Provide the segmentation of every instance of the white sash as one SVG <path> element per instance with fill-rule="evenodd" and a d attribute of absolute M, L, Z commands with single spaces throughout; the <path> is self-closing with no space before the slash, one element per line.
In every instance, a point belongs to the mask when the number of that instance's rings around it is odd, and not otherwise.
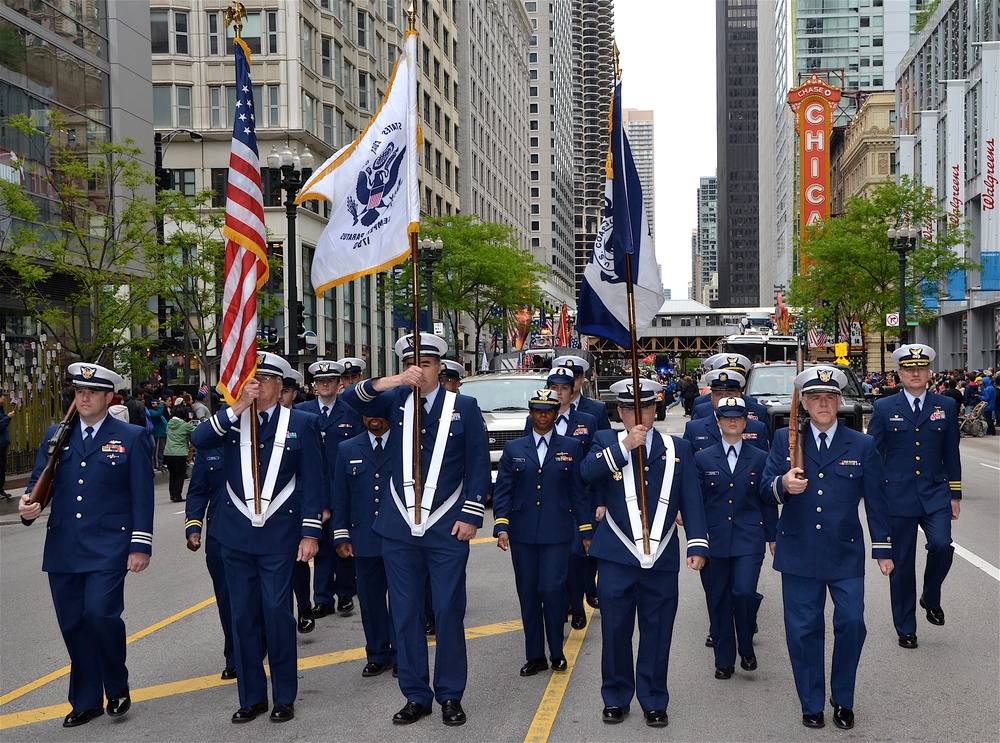
<path fill-rule="evenodd" d="M 659 493 L 657 509 L 649 531 L 651 555 L 644 555 L 640 509 L 638 502 L 638 494 L 632 470 L 632 461 L 630 452 L 625 465 L 621 469 L 625 494 L 625 503 L 633 538 L 628 538 L 607 512 L 606 517 L 612 530 L 637 559 L 643 569 L 647 569 L 653 566 L 671 539 L 676 528 L 676 523 L 672 522 L 668 530 L 664 534 L 666 516 L 668 509 L 675 462 L 673 441 L 670 436 L 661 436 L 665 447 L 664 471 Z M 627 435 L 627 431 L 618 435 L 619 445 Z"/>
<path fill-rule="evenodd" d="M 427 475 L 424 481 L 420 505 L 422 519 L 420 524 L 415 524 L 414 463 L 412 453 L 414 437 L 413 416 L 416 394 L 411 394 L 404 403 L 402 445 L 404 449 L 402 460 L 402 480 L 405 499 L 405 506 L 400 500 L 393 483 L 390 483 L 393 498 L 402 516 L 409 526 L 413 536 L 422 536 L 428 528 L 438 521 L 456 502 L 462 490 L 462 485 L 435 511 L 431 511 L 450 430 L 457 394 L 441 388 L 439 394 L 444 394 L 443 403 L 436 436 Z"/>
<path fill-rule="evenodd" d="M 285 448 L 286 437 L 290 418 L 289 410 L 279 405 L 276 414 L 278 418 L 271 456 L 261 488 L 262 513 L 258 515 L 253 512 L 254 496 L 253 476 L 251 459 L 252 447 L 250 436 L 251 418 L 252 414 L 250 407 L 242 413 L 240 423 L 240 455 L 243 485 L 243 499 L 239 497 L 227 483 L 227 489 L 234 504 L 252 523 L 253 527 L 262 527 L 266 521 L 290 496 L 295 489 L 296 475 L 292 476 L 289 482 L 276 496 L 273 493 Z"/>

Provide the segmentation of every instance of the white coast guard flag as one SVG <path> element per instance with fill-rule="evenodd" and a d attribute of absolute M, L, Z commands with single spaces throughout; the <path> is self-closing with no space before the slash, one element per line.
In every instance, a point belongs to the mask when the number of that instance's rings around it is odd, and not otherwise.
<path fill-rule="evenodd" d="M 626 286 L 627 276 L 625 254 L 632 254 L 632 276 L 637 334 L 648 328 L 664 300 L 639 179 L 625 132 L 622 127 L 621 106 L 621 85 L 619 81 L 613 94 L 609 153 L 606 170 L 605 203 L 605 216 L 599 229 L 592 255 L 585 271 L 578 302 L 577 332 L 584 334 L 603 337 L 626 349 L 631 347 Z"/>
<path fill-rule="evenodd" d="M 364 275 L 383 270 L 404 260 L 409 252 L 407 233 L 418 231 L 420 214 L 418 175 L 420 144 L 416 90 L 416 31 L 407 31 L 405 50 L 396 62 L 388 90 L 380 107 L 359 137 L 324 163 L 303 187 L 295 203 L 324 198 L 332 203 L 332 214 L 316 248 L 310 276 L 317 297 L 330 288 Z"/>

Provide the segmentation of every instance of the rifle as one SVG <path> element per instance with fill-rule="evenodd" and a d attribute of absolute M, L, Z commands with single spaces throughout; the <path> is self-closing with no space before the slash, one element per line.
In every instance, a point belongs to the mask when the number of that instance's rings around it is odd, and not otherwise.
<path fill-rule="evenodd" d="M 798 416 L 800 402 L 798 387 L 793 390 L 788 430 L 788 440 L 790 464 L 790 468 L 800 468 L 804 471 L 804 462 L 803 449 L 801 444 Z M 804 370 L 804 356 L 801 339 L 797 345 L 796 356 L 796 376 Z M 804 474 L 799 474 L 797 479 L 805 479 Z"/>
<path fill-rule="evenodd" d="M 51 492 L 59 460 L 59 453 L 67 443 L 74 426 L 77 422 L 78 417 L 75 398 L 48 442 L 45 465 L 29 494 L 30 502 L 37 503 L 44 509 L 51 497 Z"/>

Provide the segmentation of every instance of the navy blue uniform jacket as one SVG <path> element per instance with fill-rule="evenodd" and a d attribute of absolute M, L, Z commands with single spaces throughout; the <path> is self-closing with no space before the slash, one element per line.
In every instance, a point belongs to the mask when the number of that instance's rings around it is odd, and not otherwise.
<path fill-rule="evenodd" d="M 581 394 L 577 402 L 576 408 L 582 412 L 592 415 L 595 419 L 598 430 L 604 430 L 611 429 L 611 424 L 607 414 L 607 409 L 604 403 Z"/>
<path fill-rule="evenodd" d="M 959 451 L 960 423 L 956 403 L 951 398 L 927 392 L 920 415 L 915 415 L 903 393 L 876 401 L 868 429 L 883 460 L 891 513 L 896 516 L 915 517 L 950 507 L 950 499 L 961 499 L 961 464 Z"/>
<path fill-rule="evenodd" d="M 761 554 L 767 542 L 774 542 L 778 517 L 777 501 L 760 488 L 768 453 L 743 443 L 734 471 L 730 472 L 725 443 L 716 444 L 695 454 L 703 497 L 710 542 L 710 556 L 724 558 Z"/>
<path fill-rule="evenodd" d="M 826 456 L 821 459 L 810 429 L 803 438 L 804 462 L 808 487 L 802 494 L 790 496 L 784 493 L 781 478 L 789 469 L 788 428 L 779 429 L 767 460 L 762 486 L 776 502 L 784 504 L 778 521 L 774 567 L 779 572 L 821 580 L 834 580 L 863 577 L 865 561 L 864 536 L 857 507 L 863 497 L 872 541 L 872 558 L 891 559 L 891 530 L 882 463 L 872 438 L 839 424 Z"/>
<path fill-rule="evenodd" d="M 686 424 L 683 439 L 689 442 L 696 453 L 708 448 L 722 441 L 721 432 L 717 419 L 714 414 L 710 417 L 689 420 Z M 770 437 L 765 426 L 760 421 L 748 418 L 746 427 L 743 434 L 743 442 L 767 453 L 769 449 Z"/>
<path fill-rule="evenodd" d="M 145 430 L 107 415 L 85 451 L 79 423 L 75 423 L 67 444 L 58 454 L 59 462 L 53 483 L 42 569 L 47 572 L 70 573 L 126 570 L 128 555 L 131 551 L 151 555 L 154 507 L 151 455 Z M 46 429 L 27 488 L 29 493 L 45 466 L 47 445 L 56 428 L 55 424 Z"/>
<path fill-rule="evenodd" d="M 294 492 L 268 519 L 262 527 L 256 527 L 237 507 L 228 493 L 219 509 L 213 534 L 223 546 L 248 553 L 261 555 L 294 553 L 302 537 L 320 539 L 322 510 L 326 505 L 323 481 L 323 460 L 317 416 L 293 409 L 288 411 L 290 416 L 283 454 L 274 489 L 275 496 L 296 476 Z M 226 483 L 240 500 L 244 500 L 243 477 L 240 453 L 240 421 L 230 422 L 227 410 L 223 410 L 198 426 L 192 434 L 191 441 L 196 448 L 215 448 L 222 442 Z M 264 426 L 258 428 L 260 451 L 260 484 L 264 483 L 275 440 L 279 407 Z"/>
<path fill-rule="evenodd" d="M 382 508 L 394 508 L 389 490 L 393 462 L 398 461 L 399 432 L 395 431 L 387 438 L 381 458 L 377 460 L 367 430 L 360 434 L 340 443 L 333 485 L 334 500 L 331 521 L 335 545 L 351 541 L 355 557 L 382 557 L 382 539 L 374 530 L 374 521 Z"/>
<path fill-rule="evenodd" d="M 341 400 L 338 396 L 326 417 L 321 414 L 321 404 L 318 398 L 295 405 L 294 409 L 318 416 L 325 462 L 324 483 L 327 493 L 326 507 L 331 507 L 335 497 L 332 490 L 337 463 L 339 444 L 365 431 L 362 418 L 354 409 Z"/>
<path fill-rule="evenodd" d="M 687 540 L 699 540 L 688 545 L 687 556 L 708 556 L 706 521 L 696 466 L 690 444 L 677 437 L 673 437 L 675 460 L 664 533 L 673 524 L 678 512 L 682 512 Z M 598 431 L 591 450 L 584 459 L 580 476 L 596 493 L 600 504 L 606 505 L 607 511 L 627 537 L 636 538 L 640 535 L 632 535 L 625 503 L 624 480 L 614 480 L 614 474 L 627 464 L 618 440 L 618 431 Z M 613 531 L 605 518 L 598 524 L 588 554 L 593 557 L 627 565 L 638 566 L 638 560 Z M 648 473 L 647 503 L 648 520 L 651 525 L 656 513 L 660 488 L 664 476 L 666 449 L 660 433 L 654 431 L 651 450 L 647 458 Z M 674 533 L 661 556 L 650 570 L 679 572 L 679 534 Z M 636 454 L 631 451 L 634 477 Z"/>
<path fill-rule="evenodd" d="M 579 441 L 567 436 L 558 436 L 552 432 L 544 459 L 540 464 L 533 434 L 507 442 L 500 460 L 494 495 L 495 537 L 505 530 L 513 542 L 533 544 L 570 542 L 578 538 L 590 538 L 592 534 L 588 494 L 579 477 L 579 470 L 585 452 Z"/>
<path fill-rule="evenodd" d="M 197 449 L 186 499 L 185 516 L 185 539 L 194 533 L 202 533 L 207 525 L 217 518 L 221 504 L 229 498 L 225 485 L 225 473 L 223 465 L 224 450 L 221 445 L 214 448 Z"/>
<path fill-rule="evenodd" d="M 486 497 L 491 485 L 491 469 L 485 424 L 476 399 L 467 395 L 457 395 L 448 437 L 431 512 L 435 511 L 458 489 L 462 489 L 456 503 L 421 537 L 413 537 L 406 521 L 389 495 L 374 524 L 375 530 L 384 537 L 405 541 L 423 540 L 416 543 L 431 546 L 454 546 L 459 544 L 451 532 L 456 520 L 482 527 Z M 408 387 L 398 387 L 380 393 L 374 389 L 372 380 L 366 380 L 347 389 L 342 395 L 345 401 L 365 416 L 383 417 L 391 423 L 392 437 L 398 440 L 391 466 L 393 482 L 401 503 L 405 503 L 402 481 L 402 456 L 413 456 L 403 438 L 404 404 L 413 391 Z M 424 474 L 428 470 L 445 396 L 445 389 L 439 386 L 431 410 L 420 417 L 423 427 L 421 438 L 423 449 L 422 465 Z"/>

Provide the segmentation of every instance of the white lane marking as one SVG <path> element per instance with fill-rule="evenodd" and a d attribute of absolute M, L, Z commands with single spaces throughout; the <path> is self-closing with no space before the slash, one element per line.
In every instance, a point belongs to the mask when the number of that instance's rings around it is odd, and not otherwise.
<path fill-rule="evenodd" d="M 981 466 L 984 466 L 992 469 L 999 470 L 1000 470 L 1000 467 L 980 462 Z"/>
<path fill-rule="evenodd" d="M 960 556 L 998 581 L 1000 581 L 1000 568 L 994 566 L 956 543 L 953 543 L 956 554 Z"/>
<path fill-rule="evenodd" d="M 953 541 L 952 544 L 956 554 L 984 572 L 991 577 L 1000 582 L 1000 569 L 968 550 Z M 923 529 L 918 526 L 918 530 L 923 534 Z"/>

